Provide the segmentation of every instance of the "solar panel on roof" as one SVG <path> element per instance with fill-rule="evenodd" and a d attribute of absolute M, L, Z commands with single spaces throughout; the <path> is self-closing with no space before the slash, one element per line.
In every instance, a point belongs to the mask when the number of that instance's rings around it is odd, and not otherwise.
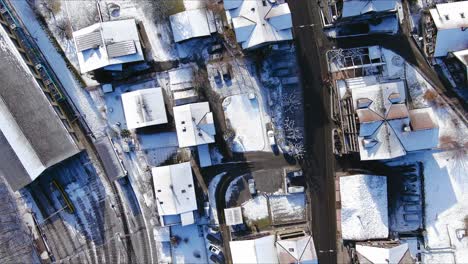
<path fill-rule="evenodd" d="M 102 46 L 102 41 L 101 32 L 99 31 L 93 31 L 93 32 L 75 37 L 75 41 L 76 43 L 77 49 L 79 52 L 90 49 L 95 48 L 99 47 L 97 46 Z"/>
<path fill-rule="evenodd" d="M 109 57 L 113 58 L 128 55 L 135 54 L 136 52 L 136 48 L 135 44 L 133 40 L 129 40 L 127 41 L 123 41 L 107 45 L 107 52 Z"/>

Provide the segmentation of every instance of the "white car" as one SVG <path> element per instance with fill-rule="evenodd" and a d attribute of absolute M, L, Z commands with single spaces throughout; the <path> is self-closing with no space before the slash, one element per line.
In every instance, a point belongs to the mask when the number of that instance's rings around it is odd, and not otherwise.
<path fill-rule="evenodd" d="M 273 131 L 272 130 L 268 130 L 267 133 L 268 139 L 271 146 L 275 146 L 276 144 L 275 136 Z"/>
<path fill-rule="evenodd" d="M 217 255 L 219 255 L 221 253 L 221 249 L 216 246 L 211 244 L 209 247 L 209 251 L 214 254 Z"/>
<path fill-rule="evenodd" d="M 256 194 L 255 181 L 254 179 L 249 179 L 248 182 L 249 190 L 252 195 Z"/>

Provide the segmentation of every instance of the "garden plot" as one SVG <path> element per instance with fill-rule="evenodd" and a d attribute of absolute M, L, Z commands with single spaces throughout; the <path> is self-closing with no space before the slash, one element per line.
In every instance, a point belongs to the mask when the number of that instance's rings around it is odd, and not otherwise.
<path fill-rule="evenodd" d="M 227 97 L 223 102 L 223 107 L 226 120 L 226 126 L 232 129 L 235 134 L 232 144 L 232 150 L 235 152 L 263 151 L 265 148 L 265 136 L 266 134 L 257 98 L 250 99 L 248 94 L 240 94 Z"/>
<path fill-rule="evenodd" d="M 260 195 L 246 202 L 242 206 L 242 210 L 244 219 L 246 224 L 250 226 L 256 226 L 257 228 L 261 228 L 270 225 L 270 218 L 268 208 L 268 200 L 266 196 Z"/>
<path fill-rule="evenodd" d="M 177 241 L 172 245 L 172 257 L 173 263 L 208 263 L 208 260 L 205 247 L 205 241 L 203 235 L 203 231 L 202 227 L 195 224 L 185 226 L 175 226 L 171 227 L 171 237 L 173 241 Z"/>
<path fill-rule="evenodd" d="M 269 196 L 269 201 L 272 219 L 273 224 L 281 224 L 299 222 L 306 221 L 306 214 L 305 193 L 297 193 L 299 194 L 279 195 L 273 195 Z"/>

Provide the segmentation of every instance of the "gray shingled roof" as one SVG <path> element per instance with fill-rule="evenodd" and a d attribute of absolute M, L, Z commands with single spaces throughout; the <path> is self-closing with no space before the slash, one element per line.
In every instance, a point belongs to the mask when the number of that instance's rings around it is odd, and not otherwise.
<path fill-rule="evenodd" d="M 2 103 L 1 115 L 13 117 L 7 120 L 3 120 L 3 127 L 9 128 L 11 131 L 17 130 L 17 135 L 12 135 L 9 139 L 4 130 L 2 136 L 3 142 L 9 141 L 9 144 L 0 144 L 0 153 L 10 153 L 0 163 L 0 170 L 11 172 L 6 175 L 6 179 L 13 187 L 23 185 L 24 181 L 15 179 L 18 175 L 23 175 L 25 170 L 31 169 L 26 167 L 20 162 L 21 158 L 12 156 L 11 151 L 17 147 L 29 145 L 34 153 L 27 153 L 27 155 L 36 155 L 41 164 L 47 168 L 79 152 L 79 149 L 66 129 L 43 93 L 32 75 L 23 63 L 18 60 L 19 55 L 11 50 L 12 46 L 6 44 L 4 49 L 0 49 L 0 84 L 0 99 Z M 0 41 L 10 43 L 1 35 Z M 29 175 L 32 180 L 39 175 Z M 12 164 L 7 164 L 6 160 L 11 160 Z"/>

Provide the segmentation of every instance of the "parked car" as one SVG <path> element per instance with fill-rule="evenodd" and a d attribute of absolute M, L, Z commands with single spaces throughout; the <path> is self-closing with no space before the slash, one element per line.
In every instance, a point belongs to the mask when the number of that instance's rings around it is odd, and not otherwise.
<path fill-rule="evenodd" d="M 209 247 L 209 251 L 214 254 L 217 255 L 219 255 L 221 253 L 221 249 L 215 245 L 211 244 Z"/>
<path fill-rule="evenodd" d="M 221 85 L 222 81 L 221 75 L 220 71 L 216 68 L 213 70 L 215 71 L 214 78 L 215 82 L 219 85 Z"/>
<path fill-rule="evenodd" d="M 224 56 L 220 53 L 214 53 L 216 54 L 212 54 L 210 55 L 210 59 L 209 59 L 210 61 L 214 61 L 221 60 L 223 57 Z"/>
<path fill-rule="evenodd" d="M 288 187 L 288 193 L 303 193 L 305 189 L 303 186 L 292 186 Z"/>
<path fill-rule="evenodd" d="M 213 263 L 219 264 L 223 264 L 225 263 L 224 258 L 222 255 L 212 255 L 211 254 L 210 259 Z"/>
<path fill-rule="evenodd" d="M 222 245 L 222 240 L 216 235 L 211 234 L 207 234 L 206 238 L 207 238 L 209 242 L 215 245 Z"/>
<path fill-rule="evenodd" d="M 230 81 L 231 79 L 231 74 L 232 66 L 229 64 L 223 64 L 221 68 L 222 75 L 223 77 L 223 79 L 226 83 L 226 81 Z"/>
<path fill-rule="evenodd" d="M 252 195 L 256 194 L 255 181 L 254 179 L 249 179 L 248 182 L 249 190 Z"/>
<path fill-rule="evenodd" d="M 302 170 L 299 170 L 295 171 L 291 171 L 287 172 L 286 176 L 289 178 L 292 178 L 299 177 L 303 176 L 303 174 Z"/>
<path fill-rule="evenodd" d="M 221 51 L 223 47 L 221 44 L 216 44 L 212 45 L 212 46 L 208 48 L 208 52 L 209 54 L 213 54 Z"/>
<path fill-rule="evenodd" d="M 276 144 L 275 136 L 273 131 L 272 130 L 268 130 L 267 133 L 268 139 L 271 146 L 275 146 Z"/>
<path fill-rule="evenodd" d="M 204 212 L 207 217 L 211 216 L 210 215 L 210 206 L 209 202 L 204 202 Z"/>

